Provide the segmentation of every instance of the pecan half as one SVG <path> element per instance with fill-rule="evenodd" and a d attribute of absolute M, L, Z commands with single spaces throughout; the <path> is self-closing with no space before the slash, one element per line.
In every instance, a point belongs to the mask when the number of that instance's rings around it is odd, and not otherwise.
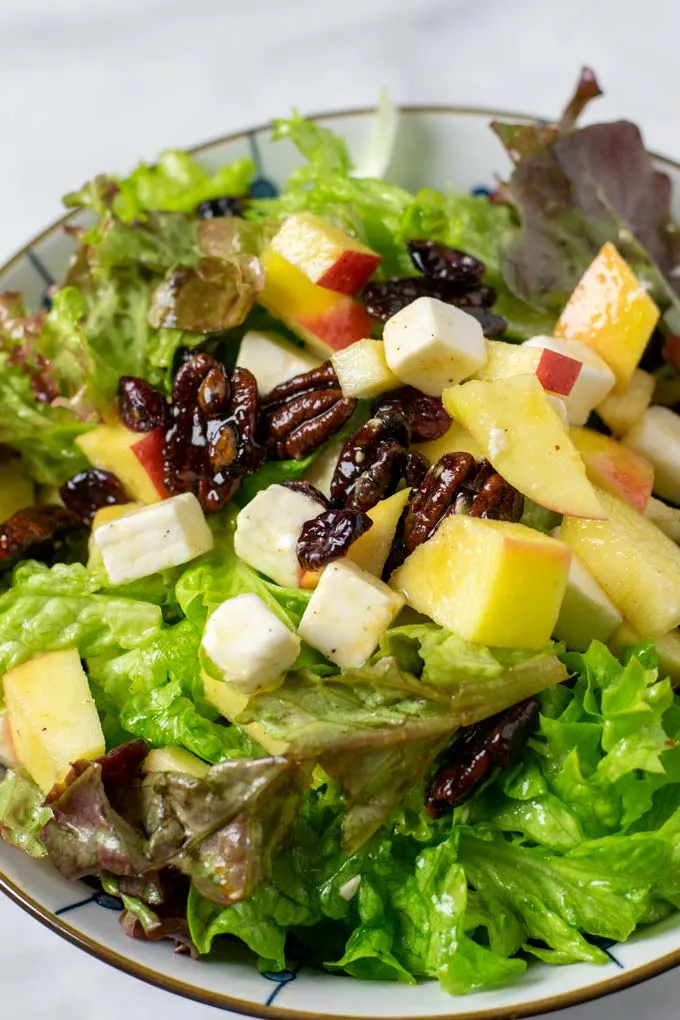
<path fill-rule="evenodd" d="M 339 457 L 331 483 L 331 499 L 335 506 L 346 506 L 365 511 L 380 500 L 395 491 L 405 469 L 410 432 L 408 425 L 401 415 L 394 411 L 384 417 L 373 417 L 346 440 Z"/>
<path fill-rule="evenodd" d="M 281 384 L 263 398 L 261 432 L 269 454 L 274 459 L 303 459 L 332 437 L 350 420 L 357 406 L 357 401 L 343 397 L 332 364 L 328 361 L 318 368 L 300 374 Z"/>
<path fill-rule="evenodd" d="M 406 386 L 385 394 L 373 405 L 373 415 L 383 418 L 396 412 L 408 423 L 412 442 L 417 443 L 438 439 L 448 431 L 452 420 L 439 397 L 427 395 L 412 387 Z"/>
<path fill-rule="evenodd" d="M 297 545 L 297 555 L 301 568 L 309 570 L 318 570 L 332 561 L 345 555 L 354 541 L 372 527 L 373 522 L 366 514 L 356 510 L 346 509 L 328 509 L 315 518 L 306 522 L 303 526 Z"/>
<path fill-rule="evenodd" d="M 43 558 L 52 554 L 66 536 L 78 531 L 82 526 L 78 517 L 67 508 L 54 505 L 28 507 L 18 511 L 0 526 L 0 572 L 9 569 L 20 559 L 29 557 Z"/>
<path fill-rule="evenodd" d="M 507 767 L 512 756 L 528 739 L 540 709 L 540 700 L 536 697 L 531 697 L 490 718 L 463 729 L 450 754 L 428 788 L 425 799 L 426 808 L 431 817 L 438 818 L 462 802 L 489 774 L 495 766 Z"/>

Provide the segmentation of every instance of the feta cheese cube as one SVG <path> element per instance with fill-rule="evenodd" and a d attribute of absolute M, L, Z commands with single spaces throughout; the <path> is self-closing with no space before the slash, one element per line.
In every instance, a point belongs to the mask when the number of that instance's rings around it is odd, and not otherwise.
<path fill-rule="evenodd" d="M 421 297 L 412 302 L 387 321 L 384 328 L 385 355 L 388 366 L 403 383 L 411 385 L 430 395 L 439 396 L 443 390 L 465 379 L 476 372 L 486 361 L 487 343 L 479 322 L 466 312 L 435 298 Z"/>
<path fill-rule="evenodd" d="M 527 347 L 551 350 L 581 362 L 583 366 L 569 394 L 562 397 L 566 406 L 570 424 L 580 426 L 584 425 L 593 409 L 607 396 L 614 387 L 616 380 L 615 375 L 603 359 L 582 342 L 575 340 L 558 339 L 546 336 L 536 336 L 525 342 L 523 346 Z"/>
<path fill-rule="evenodd" d="M 113 584 L 123 584 L 184 563 L 212 549 L 214 544 L 212 532 L 208 526 L 197 498 L 191 493 L 184 493 L 160 502 L 143 507 L 98 527 L 93 534 L 94 544 L 101 554 L 107 574 Z"/>
<path fill-rule="evenodd" d="M 400 381 L 387 364 L 385 354 L 385 346 L 382 341 L 370 339 L 362 339 L 337 352 L 332 356 L 332 362 L 344 396 L 348 398 L 369 399 L 400 386 Z"/>
<path fill-rule="evenodd" d="M 319 515 L 325 509 L 317 500 L 281 485 L 275 484 L 259 492 L 238 515 L 234 539 L 235 552 L 244 562 L 284 587 L 299 587 L 300 571 L 297 555 L 297 543 L 303 524 Z"/>
<path fill-rule="evenodd" d="M 339 441 L 329 445 L 316 459 L 310 466 L 303 477 L 308 481 L 326 498 L 330 498 L 331 492 L 331 484 L 344 443 Z"/>
<path fill-rule="evenodd" d="M 373 652 L 382 634 L 392 623 L 404 604 L 404 598 L 378 579 L 347 560 L 330 563 L 323 571 L 298 628 L 299 635 L 307 643 L 320 651 L 331 661 L 342 668 L 360 667 Z"/>
<path fill-rule="evenodd" d="M 668 408 L 660 406 L 652 406 L 644 414 L 639 422 L 623 437 L 622 442 L 639 453 L 650 461 L 654 468 L 654 481 L 653 490 L 658 496 L 680 504 L 680 416 Z"/>
<path fill-rule="evenodd" d="M 223 673 L 226 680 L 238 685 L 246 693 L 250 694 L 269 685 L 294 664 L 300 650 L 301 641 L 266 605 L 256 594 L 246 593 L 227 600 L 214 611 L 208 620 L 202 638 L 202 647 L 211 660 Z"/>
<path fill-rule="evenodd" d="M 266 394 L 277 386 L 298 374 L 307 372 L 321 365 L 320 358 L 304 348 L 296 346 L 275 332 L 250 330 L 243 336 L 235 366 L 249 370 L 257 380 L 259 393 Z"/>

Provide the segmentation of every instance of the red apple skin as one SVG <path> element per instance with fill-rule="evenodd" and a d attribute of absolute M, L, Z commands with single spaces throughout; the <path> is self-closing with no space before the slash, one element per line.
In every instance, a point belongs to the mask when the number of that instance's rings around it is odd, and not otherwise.
<path fill-rule="evenodd" d="M 381 257 L 376 254 L 347 250 L 314 282 L 327 289 L 346 295 L 353 295 L 365 284 L 381 262 Z"/>
<path fill-rule="evenodd" d="M 324 344 L 333 351 L 338 351 L 347 347 L 358 340 L 370 336 L 371 326 L 371 319 L 363 305 L 348 297 L 338 302 L 331 312 L 309 319 L 300 318 L 298 321 L 300 326 L 315 336 Z"/>
<path fill-rule="evenodd" d="M 585 460 L 591 479 L 621 498 L 643 515 L 651 495 L 653 484 L 653 470 L 645 459 L 636 454 L 632 457 L 612 458 L 603 453 L 593 455 L 590 460 L 586 455 Z M 625 453 L 635 453 L 631 449 Z"/>
<path fill-rule="evenodd" d="M 158 493 L 162 499 L 170 498 L 164 483 L 163 454 L 164 431 L 161 426 L 143 435 L 139 442 L 133 445 L 131 449 L 147 473 Z"/>
<path fill-rule="evenodd" d="M 560 353 L 545 349 L 542 354 L 536 372 L 537 377 L 544 389 L 562 396 L 569 395 L 578 378 L 582 368 L 581 362 Z"/>

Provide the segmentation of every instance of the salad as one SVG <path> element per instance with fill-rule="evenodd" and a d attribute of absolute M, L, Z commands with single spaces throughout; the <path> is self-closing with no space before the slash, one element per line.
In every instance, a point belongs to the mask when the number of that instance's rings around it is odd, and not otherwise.
<path fill-rule="evenodd" d="M 305 157 L 281 195 L 260 199 L 249 192 L 255 168 L 243 159 L 210 173 L 180 151 L 120 178 L 99 176 L 64 201 L 90 213 L 89 226 L 68 226 L 78 245 L 65 279 L 36 313 L 14 292 L 0 296 L 0 836 L 28 854 L 122 898 L 124 932 L 138 939 L 168 939 L 198 957 L 238 939 L 272 972 L 290 960 L 359 978 L 408 982 L 434 977 L 453 995 L 511 982 L 536 958 L 547 963 L 606 962 L 605 947 L 680 909 L 680 573 L 680 348 L 679 231 L 670 214 L 670 181 L 653 164 L 631 122 L 577 126 L 581 111 L 600 89 L 586 70 L 558 123 L 491 125 L 513 160 L 511 177 L 489 195 L 418 191 L 355 172 L 342 139 L 295 113 L 274 128 Z"/>

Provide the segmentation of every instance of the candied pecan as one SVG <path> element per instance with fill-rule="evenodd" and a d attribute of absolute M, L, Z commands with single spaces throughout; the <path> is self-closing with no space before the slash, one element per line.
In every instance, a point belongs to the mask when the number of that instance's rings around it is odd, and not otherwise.
<path fill-rule="evenodd" d="M 381 442 L 373 460 L 356 480 L 345 501 L 346 508 L 366 512 L 383 499 L 394 493 L 405 472 L 407 461 L 407 451 L 397 440 L 389 438 Z"/>
<path fill-rule="evenodd" d="M 14 513 L 9 519 L 0 526 L 0 571 L 10 569 L 17 560 L 29 557 L 40 558 L 52 553 L 64 537 L 77 531 L 83 526 L 77 516 L 65 507 L 53 505 L 27 507 Z"/>
<path fill-rule="evenodd" d="M 425 276 L 449 281 L 459 284 L 475 285 L 481 281 L 486 269 L 485 265 L 482 261 L 467 253 L 432 240 L 420 239 L 413 239 L 407 242 L 407 250 L 416 269 Z"/>
<path fill-rule="evenodd" d="M 122 376 L 118 384 L 117 397 L 120 416 L 126 427 L 135 432 L 148 432 L 165 424 L 167 412 L 167 404 L 164 397 L 149 383 L 145 380 L 134 376 Z"/>
<path fill-rule="evenodd" d="M 224 508 L 237 493 L 241 485 L 241 477 L 227 472 L 219 472 L 212 478 L 203 478 L 199 481 L 196 494 L 202 507 L 206 513 L 215 513 Z"/>
<path fill-rule="evenodd" d="M 261 423 L 261 433 L 268 446 L 269 455 L 276 459 L 303 459 L 337 433 L 351 418 L 357 406 L 357 401 L 343 397 L 333 366 L 329 360 L 318 368 L 298 375 L 278 386 L 262 399 L 263 416 Z"/>
<path fill-rule="evenodd" d="M 417 451 L 410 451 L 407 456 L 404 472 L 404 479 L 407 487 L 415 487 L 420 485 L 424 479 L 430 467 L 430 461 L 421 453 Z"/>
<path fill-rule="evenodd" d="M 468 452 L 446 454 L 434 465 L 430 469 L 419 487 L 412 491 L 404 521 L 403 541 L 407 555 L 434 534 L 464 483 L 476 470 L 475 460 Z"/>
<path fill-rule="evenodd" d="M 315 487 L 312 483 L 306 480 L 287 480 L 282 483 L 284 487 L 304 495 L 317 502 L 325 509 L 330 509 L 330 503 L 320 490 Z"/>
<path fill-rule="evenodd" d="M 373 521 L 363 512 L 350 509 L 328 509 L 315 518 L 308 521 L 303 525 L 297 544 L 298 561 L 303 569 L 315 571 L 320 569 L 328 563 L 345 555 L 354 541 L 373 526 Z"/>
<path fill-rule="evenodd" d="M 104 507 L 128 502 L 128 497 L 119 479 L 113 473 L 97 468 L 88 468 L 69 479 L 60 487 L 60 496 L 66 507 L 84 523 L 90 523 L 98 510 Z"/>
<path fill-rule="evenodd" d="M 344 505 L 358 480 L 370 467 L 379 455 L 383 445 L 393 440 L 400 444 L 405 452 L 410 436 L 408 425 L 397 412 L 387 415 L 383 418 L 373 417 L 348 438 L 342 448 L 331 483 L 331 500 L 336 505 Z"/>
<path fill-rule="evenodd" d="M 524 508 L 524 497 L 499 474 L 494 472 L 484 481 L 477 494 L 472 500 L 468 514 L 473 517 L 519 522 L 522 516 Z"/>
<path fill-rule="evenodd" d="M 428 395 L 410 386 L 405 386 L 399 389 L 391 391 L 380 397 L 373 407 L 373 416 L 384 418 L 397 411 L 408 424 L 413 442 L 417 443 L 438 439 L 448 431 L 452 420 L 439 397 Z"/>
<path fill-rule="evenodd" d="M 198 393 L 198 402 L 201 409 L 205 414 L 213 414 L 222 410 L 230 395 L 229 385 L 223 365 L 219 365 L 210 369 L 200 385 Z"/>
<path fill-rule="evenodd" d="M 438 818 L 463 801 L 485 779 L 496 765 L 507 767 L 513 754 L 528 738 L 540 708 L 538 697 L 531 697 L 490 718 L 463 729 L 450 754 L 428 788 L 425 799 L 426 808 L 431 817 Z"/>

